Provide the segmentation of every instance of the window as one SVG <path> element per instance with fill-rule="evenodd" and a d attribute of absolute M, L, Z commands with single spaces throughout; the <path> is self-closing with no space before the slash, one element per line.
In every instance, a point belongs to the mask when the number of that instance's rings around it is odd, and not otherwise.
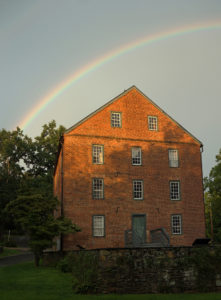
<path fill-rule="evenodd" d="M 143 181 L 141 180 L 133 180 L 133 198 L 137 200 L 142 200 L 143 198 Z"/>
<path fill-rule="evenodd" d="M 173 200 L 180 200 L 180 182 L 178 181 L 171 181 L 170 184 L 170 199 Z"/>
<path fill-rule="evenodd" d="M 132 147 L 132 165 L 140 165 L 142 164 L 141 149 L 140 147 Z"/>
<path fill-rule="evenodd" d="M 103 164 L 103 159 L 104 147 L 101 145 L 93 145 L 92 148 L 92 159 L 94 164 Z"/>
<path fill-rule="evenodd" d="M 174 149 L 170 149 L 168 150 L 169 156 L 169 166 L 172 167 L 178 167 L 179 163 L 178 158 L 178 150 Z"/>
<path fill-rule="evenodd" d="M 182 219 L 181 215 L 173 215 L 171 216 L 172 230 L 172 234 L 182 234 Z"/>
<path fill-rule="evenodd" d="M 111 126 L 114 127 L 121 127 L 121 113 L 119 112 L 111 112 Z"/>
<path fill-rule="evenodd" d="M 104 194 L 103 179 L 98 178 L 94 178 L 93 181 L 93 199 L 102 199 L 104 198 Z"/>
<path fill-rule="evenodd" d="M 153 131 L 157 131 L 158 129 L 158 121 L 156 116 L 148 116 L 148 129 Z"/>
<path fill-rule="evenodd" d="M 98 215 L 100 216 L 93 216 L 93 236 L 96 237 L 103 237 L 105 234 L 105 216 L 104 216 Z"/>

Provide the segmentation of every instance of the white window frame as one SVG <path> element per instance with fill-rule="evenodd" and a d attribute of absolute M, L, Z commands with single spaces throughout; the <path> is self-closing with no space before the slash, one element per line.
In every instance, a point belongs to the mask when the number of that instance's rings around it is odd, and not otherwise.
<path fill-rule="evenodd" d="M 104 162 L 104 146 L 102 145 L 92 145 L 92 160 L 93 164 L 103 164 Z"/>
<path fill-rule="evenodd" d="M 92 231 L 93 237 L 104 237 L 105 235 L 105 216 L 103 215 L 94 215 L 92 218 Z"/>
<path fill-rule="evenodd" d="M 92 185 L 92 198 L 95 199 L 104 199 L 104 182 L 103 178 L 93 178 Z"/>
<path fill-rule="evenodd" d="M 120 128 L 122 127 L 122 123 L 121 112 L 111 112 L 111 127 L 116 128 Z"/>
<path fill-rule="evenodd" d="M 133 199 L 136 200 L 143 200 L 143 180 L 133 180 Z"/>
<path fill-rule="evenodd" d="M 132 147 L 132 165 L 142 165 L 142 152 L 141 147 Z"/>
<path fill-rule="evenodd" d="M 152 131 L 157 131 L 158 129 L 158 120 L 157 116 L 148 116 L 148 129 Z"/>
<path fill-rule="evenodd" d="M 169 166 L 174 168 L 179 167 L 179 153 L 177 149 L 170 149 L 168 150 L 169 162 Z"/>
<path fill-rule="evenodd" d="M 171 230 L 173 235 L 181 235 L 182 233 L 182 215 L 178 214 L 175 214 L 171 216 Z"/>
<path fill-rule="evenodd" d="M 180 181 L 174 180 L 175 181 L 170 181 L 170 199 L 173 201 L 179 201 L 181 199 L 180 194 Z"/>

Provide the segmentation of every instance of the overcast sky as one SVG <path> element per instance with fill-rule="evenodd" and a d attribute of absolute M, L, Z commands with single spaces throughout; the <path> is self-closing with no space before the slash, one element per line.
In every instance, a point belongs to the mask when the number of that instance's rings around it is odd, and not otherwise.
<path fill-rule="evenodd" d="M 169 32 L 181 28 L 210 24 L 220 24 L 217 28 L 189 32 L 184 35 L 178 35 L 138 47 L 106 62 L 102 65 L 84 76 L 59 95 L 49 104 L 25 127 L 24 132 L 33 137 L 40 134 L 42 125 L 54 119 L 59 124 L 69 127 L 134 84 L 172 117 L 204 143 L 203 161 L 204 175 L 208 175 L 211 168 L 215 163 L 215 156 L 221 147 L 221 4 L 221 0 L 82 0 L 0 0 L 0 99 L 1 103 L 0 116 L 0 128 L 11 130 L 21 123 L 34 107 L 50 92 L 80 69 L 108 53 L 142 38 L 168 31 Z"/>

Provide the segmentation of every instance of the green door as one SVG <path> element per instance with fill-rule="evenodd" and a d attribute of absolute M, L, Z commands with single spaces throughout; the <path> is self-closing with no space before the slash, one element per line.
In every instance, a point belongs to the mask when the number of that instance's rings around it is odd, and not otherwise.
<path fill-rule="evenodd" d="M 139 214 L 140 215 L 133 215 L 132 218 L 132 234 L 133 246 L 138 246 L 143 244 L 146 243 L 146 215 L 142 214 L 143 215 Z"/>

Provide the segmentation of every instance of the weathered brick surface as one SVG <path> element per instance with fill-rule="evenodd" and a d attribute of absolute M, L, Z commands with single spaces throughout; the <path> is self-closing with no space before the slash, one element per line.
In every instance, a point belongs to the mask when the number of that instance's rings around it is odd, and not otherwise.
<path fill-rule="evenodd" d="M 75 249 L 75 245 L 80 245 L 88 249 L 114 247 L 124 247 L 124 231 L 132 228 L 132 214 L 146 214 L 147 231 L 163 226 L 170 235 L 172 245 L 191 245 L 195 239 L 205 237 L 205 230 L 200 143 L 144 97 L 136 88 L 132 88 L 105 108 L 92 116 L 71 131 L 64 134 L 63 155 L 63 199 L 64 215 L 70 218 L 81 227 L 82 231 L 76 234 L 67 236 L 64 240 L 64 249 Z M 92 237 L 92 215 L 105 215 L 105 237 Z M 104 178 L 104 200 L 92 200 L 92 181 L 94 177 Z M 183 231 L 182 235 L 171 236 L 171 214 L 182 214 Z M 133 199 L 132 190 L 132 179 L 142 179 L 144 183 L 144 200 L 138 201 Z M 104 145 L 104 165 L 97 165 L 92 163 L 92 144 L 99 144 Z M 179 180 L 181 184 L 181 201 L 170 201 L 169 186 L 169 180 Z M 132 146 L 140 146 L 142 150 L 142 166 L 131 166 L 131 150 Z M 54 187 L 55 193 L 61 200 L 61 151 L 55 174 Z M 169 168 L 168 152 L 170 148 L 179 149 L 179 168 Z M 122 128 L 112 128 L 110 122 L 111 111 L 122 112 Z M 147 124 L 147 115 L 158 116 L 159 131 L 149 131 Z"/>

